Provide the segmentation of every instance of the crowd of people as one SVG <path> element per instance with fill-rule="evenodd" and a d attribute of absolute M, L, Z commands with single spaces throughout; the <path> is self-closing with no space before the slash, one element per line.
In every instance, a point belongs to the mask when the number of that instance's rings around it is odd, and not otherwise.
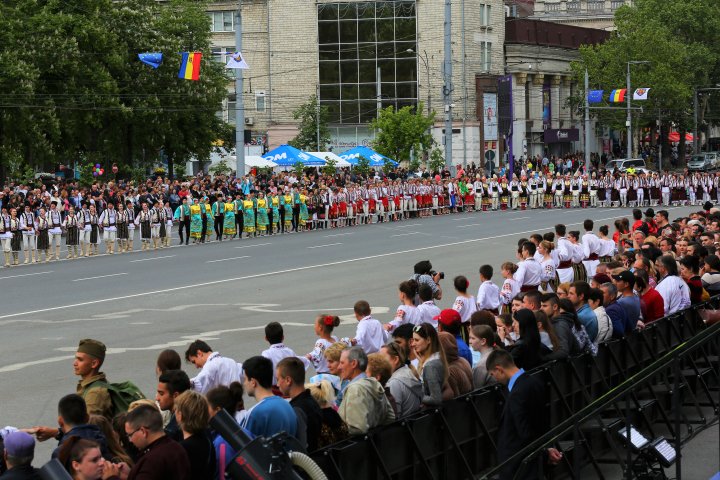
<path fill-rule="evenodd" d="M 455 177 L 446 171 L 432 175 L 425 170 L 412 174 L 400 169 L 387 175 L 378 171 L 366 177 L 345 170 L 333 175 L 324 175 L 312 169 L 298 178 L 293 172 L 251 175 L 239 178 L 198 176 L 186 181 L 157 178 L 138 186 L 130 182 L 98 182 L 83 188 L 73 181 L 35 187 L 24 184 L 10 184 L 0 191 L 0 238 L 6 267 L 60 259 L 63 241 L 67 247 L 67 259 L 97 255 L 103 242 L 106 254 L 129 252 L 139 243 L 142 251 L 170 246 L 175 231 L 180 244 L 201 244 L 213 238 L 217 241 L 320 229 L 339 228 L 461 212 L 551 208 L 637 207 L 665 205 L 697 205 L 720 199 L 720 174 L 595 173 L 588 175 L 552 173 L 526 162 L 518 174 L 486 177 L 476 166 L 458 167 Z"/>
<path fill-rule="evenodd" d="M 360 299 L 352 307 L 357 324 L 355 336 L 339 338 L 333 332 L 341 323 L 337 315 L 319 314 L 313 323 L 317 341 L 299 354 L 286 345 L 283 327 L 278 321 L 267 324 L 263 333 L 268 348 L 239 362 L 216 351 L 203 339 L 192 342 L 182 356 L 174 350 L 161 351 L 155 364 L 158 377 L 155 399 L 136 399 L 118 394 L 138 393 L 125 383 L 115 385 L 101 372 L 107 347 L 96 339 L 80 340 L 73 366 L 79 379 L 76 392 L 58 400 L 58 427 L 41 426 L 1 430 L 7 471 L 0 478 L 38 478 L 31 465 L 35 440 L 59 442 L 52 458 L 58 458 L 74 479 L 222 479 L 236 451 L 208 425 L 211 418 L 221 410 L 227 411 L 250 436 L 270 437 L 282 432 L 295 438 L 301 447 L 310 453 L 350 436 L 357 435 L 493 383 L 506 384 L 509 393 L 497 443 L 497 460 L 502 462 L 548 428 L 546 415 L 539 414 L 526 428 L 518 428 L 507 416 L 523 414 L 522 408 L 541 408 L 542 402 L 520 402 L 521 395 L 542 399 L 544 386 L 523 373 L 547 362 L 585 353 L 595 355 L 600 342 L 625 337 L 653 322 L 720 293 L 720 211 L 714 208 L 670 221 L 667 210 L 645 210 L 635 209 L 632 218 L 618 218 L 611 237 L 608 224 L 596 229 L 592 220 L 585 220 L 582 234 L 558 223 L 552 231 L 534 234 L 519 240 L 515 259 L 500 264 L 501 280 L 491 264 L 479 265 L 477 277 L 458 275 L 446 286 L 444 273 L 435 271 L 430 261 L 418 261 L 411 276 L 397 285 L 399 304 L 392 319 L 384 323 L 373 317 L 370 303 Z M 183 359 L 200 370 L 192 379 L 182 368 Z M 546 460 L 558 461 L 563 453 L 550 448 Z M 502 478 L 511 478 L 517 465 L 509 465 Z M 245 398 L 253 397 L 255 404 L 246 409 Z"/>

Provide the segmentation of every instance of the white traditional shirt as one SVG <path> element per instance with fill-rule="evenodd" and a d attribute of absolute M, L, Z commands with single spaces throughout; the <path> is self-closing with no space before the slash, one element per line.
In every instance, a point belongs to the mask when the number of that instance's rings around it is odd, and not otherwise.
<path fill-rule="evenodd" d="M 471 315 L 477 311 L 477 306 L 475 297 L 469 296 L 471 297 L 457 296 L 454 303 L 452 308 L 460 314 L 461 318 L 461 323 L 469 323 Z"/>
<path fill-rule="evenodd" d="M 524 286 L 536 286 L 540 284 L 542 280 L 542 266 L 533 258 L 528 258 L 518 263 L 518 269 L 514 275 L 514 279 L 520 284 L 521 288 Z"/>
<path fill-rule="evenodd" d="M 193 389 L 199 393 L 204 394 L 213 388 L 219 386 L 227 386 L 236 381 L 242 383 L 243 377 L 242 364 L 235 361 L 229 358 L 223 357 L 217 352 L 212 352 L 198 375 L 190 380 Z"/>
<path fill-rule="evenodd" d="M 396 311 L 396 314 L 393 320 L 388 323 L 392 326 L 391 330 L 393 330 L 402 324 L 409 323 L 414 325 L 418 323 L 416 320 L 418 316 L 417 307 L 408 305 L 399 305 Z"/>
<path fill-rule="evenodd" d="M 418 305 L 417 310 L 416 325 L 423 323 L 429 323 L 437 329 L 438 323 L 434 318 L 439 315 L 441 311 L 439 307 L 436 306 L 433 300 L 429 300 Z"/>
<path fill-rule="evenodd" d="M 273 384 L 277 384 L 275 373 L 278 363 L 285 358 L 292 357 L 296 357 L 295 352 L 290 348 L 284 345 L 284 343 L 276 343 L 278 344 L 273 344 L 267 349 L 262 352 L 262 356 L 263 356 L 269 359 L 273 362 Z"/>
<path fill-rule="evenodd" d="M 480 310 L 494 310 L 499 309 L 500 303 L 500 289 L 492 281 L 488 280 L 483 282 L 479 287 L 476 299 L 477 309 Z"/>
<path fill-rule="evenodd" d="M 386 342 L 387 338 L 387 334 L 382 325 L 379 321 L 371 316 L 366 316 L 358 322 L 355 339 L 355 345 L 362 347 L 366 354 L 377 353 Z"/>

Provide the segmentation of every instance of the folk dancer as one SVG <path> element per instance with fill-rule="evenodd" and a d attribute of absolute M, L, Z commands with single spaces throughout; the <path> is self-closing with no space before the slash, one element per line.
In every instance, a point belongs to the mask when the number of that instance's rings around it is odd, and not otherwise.
<path fill-rule="evenodd" d="M 126 252 L 129 252 L 133 250 L 134 234 L 136 224 L 135 223 L 135 212 L 133 203 L 129 199 L 126 203 L 126 209 L 125 209 L 127 217 L 128 236 L 125 249 Z"/>
<path fill-rule="evenodd" d="M 226 239 L 230 239 L 234 238 L 237 233 L 236 221 L 235 204 L 231 199 L 232 197 L 228 196 L 226 203 L 224 205 L 225 212 L 224 213 L 223 234 Z M 273 196 L 276 202 L 277 204 L 277 196 Z M 279 216 L 276 215 L 275 218 L 279 220 Z"/>
<path fill-rule="evenodd" d="M 563 202 L 564 185 L 563 180 L 559 173 L 558 173 L 555 180 L 553 182 L 552 187 L 554 194 L 554 201 L 553 206 L 556 208 L 562 208 L 564 203 Z"/>
<path fill-rule="evenodd" d="M 51 255 L 49 260 L 60 260 L 60 246 L 62 231 L 62 218 L 60 213 L 57 208 L 57 201 L 51 201 L 50 211 L 48 213 L 49 229 L 48 231 L 50 244 L 49 248 Z M 53 251 L 53 246 L 54 248 L 54 254 Z"/>
<path fill-rule="evenodd" d="M 151 224 L 152 216 L 148 206 L 147 202 L 143 202 L 141 211 L 138 214 L 135 219 L 134 224 L 140 228 L 141 246 L 141 251 L 149 250 L 152 237 L 153 239 Z"/>
<path fill-rule="evenodd" d="M 520 292 L 526 292 L 538 289 L 542 281 L 543 273 L 541 265 L 535 260 L 534 256 L 536 252 L 536 245 L 529 241 L 524 243 L 521 248 L 522 261 L 518 262 L 518 268 L 513 276 L 520 286 Z"/>
<path fill-rule="evenodd" d="M 117 204 L 116 227 L 116 237 L 118 245 L 118 252 L 123 253 L 127 251 L 127 244 L 129 236 L 129 231 L 128 227 L 130 222 L 130 218 L 127 211 L 121 201 Z M 185 200 L 184 196 L 183 200 Z"/>
<path fill-rule="evenodd" d="M 98 246 L 100 241 L 99 222 L 99 217 L 95 205 L 91 204 L 89 208 L 90 213 L 89 217 L 90 225 L 90 240 L 89 238 L 90 251 L 89 256 L 97 255 L 99 247 Z"/>
<path fill-rule="evenodd" d="M 24 257 L 24 264 L 39 262 L 39 254 L 36 258 L 37 253 L 36 248 L 37 239 L 36 234 L 36 224 L 35 215 L 32 213 L 30 205 L 26 205 L 23 213 L 20 219 L 21 221 L 21 226 L 23 237 Z"/>
<path fill-rule="evenodd" d="M 580 231 L 570 231 L 568 235 L 569 244 L 567 245 L 572 251 L 572 255 L 571 259 L 572 263 L 574 281 L 587 281 L 588 277 L 583 261 L 586 257 L 582 244 L 579 242 L 580 236 Z"/>
<path fill-rule="evenodd" d="M 19 255 L 22 248 L 23 240 L 23 236 L 20 219 L 16 208 L 11 208 L 10 211 L 10 220 L 9 218 L 10 231 L 12 235 L 10 242 L 12 257 L 12 262 L 13 266 L 19 265 Z"/>
<path fill-rule="evenodd" d="M 166 201 L 163 208 L 164 212 L 164 235 L 161 235 L 161 242 L 163 247 L 170 247 L 171 243 L 171 239 L 173 223 L 174 216 L 171 208 L 169 202 Z"/>
<path fill-rule="evenodd" d="M 80 247 L 80 256 L 90 256 L 91 252 L 90 241 L 91 226 L 90 217 L 89 202 L 84 201 L 81 208 L 76 209 L 76 217 L 78 222 Z"/>
<path fill-rule="evenodd" d="M 186 196 L 182 198 L 182 203 L 177 208 L 173 215 L 178 224 L 178 229 L 181 246 L 183 244 L 188 245 L 190 237 L 190 207 L 188 204 L 188 197 Z"/>
<path fill-rule="evenodd" d="M 572 257 L 574 252 L 574 248 L 570 242 L 566 237 L 566 226 L 562 224 L 555 225 L 555 231 L 557 238 L 557 242 L 558 264 L 556 270 L 558 278 L 558 283 L 572 283 L 574 280 L 574 274 L 572 261 Z"/>
<path fill-rule="evenodd" d="M 115 253 L 115 243 L 117 239 L 117 212 L 112 202 L 109 202 L 106 209 L 101 214 L 99 220 L 100 227 L 102 228 L 104 241 L 106 246 L 106 253 L 111 255 Z"/>
<path fill-rule="evenodd" d="M 48 234 L 49 224 L 45 208 L 41 207 L 39 213 L 36 223 L 37 229 L 37 262 L 40 262 L 40 254 L 44 252 L 44 262 L 48 262 L 49 250 L 49 236 Z"/>
<path fill-rule="evenodd" d="M 72 259 L 80 257 L 79 246 L 79 221 L 75 214 L 74 207 L 70 207 L 67 215 L 63 223 L 63 228 L 66 233 L 66 245 L 68 250 L 67 259 Z"/>
<path fill-rule="evenodd" d="M 587 278 L 590 278 L 594 277 L 597 266 L 599 263 L 600 253 L 602 248 L 598 237 L 593 233 L 594 223 L 591 219 L 586 219 L 583 224 L 585 231 L 585 233 L 582 238 L 582 245 L 584 258 L 582 262 L 587 273 Z"/>
<path fill-rule="evenodd" d="M 512 179 L 509 184 L 510 196 L 511 204 L 510 206 L 513 211 L 518 209 L 521 188 L 520 184 L 517 180 L 517 176 L 513 174 Z"/>
<path fill-rule="evenodd" d="M 214 222 L 214 229 L 216 236 L 216 241 L 222 241 L 223 235 L 224 224 L 225 204 L 223 196 L 220 192 L 216 197 L 216 201 L 212 205 L 211 209 Z"/>

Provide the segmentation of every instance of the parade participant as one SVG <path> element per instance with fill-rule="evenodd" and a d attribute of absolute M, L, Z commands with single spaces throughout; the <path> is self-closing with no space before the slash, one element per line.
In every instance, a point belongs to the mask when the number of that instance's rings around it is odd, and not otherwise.
<path fill-rule="evenodd" d="M 8 230 L 11 234 L 10 241 L 10 249 L 12 257 L 12 265 L 15 266 L 19 265 L 19 254 L 23 244 L 21 222 L 16 208 L 10 208 L 9 213 Z"/>
<path fill-rule="evenodd" d="M 216 201 L 212 205 L 211 211 L 214 221 L 214 229 L 216 236 L 216 241 L 222 241 L 223 237 L 224 224 L 225 206 L 223 195 L 220 193 L 216 196 Z"/>
<path fill-rule="evenodd" d="M 544 240 L 538 244 L 537 249 L 541 257 L 539 261 L 543 271 L 541 285 L 541 290 L 545 293 L 549 293 L 554 291 L 554 286 L 556 279 L 556 272 L 555 261 L 552 255 L 554 248 L 554 243 Z"/>
<path fill-rule="evenodd" d="M 542 280 L 543 273 L 542 268 L 539 263 L 535 260 L 534 256 L 537 250 L 534 243 L 527 241 L 522 244 L 521 251 L 522 260 L 518 265 L 518 270 L 514 273 L 514 278 L 520 286 L 520 292 L 526 292 L 532 290 L 537 290 Z"/>
<path fill-rule="evenodd" d="M 254 193 L 250 192 L 243 201 L 243 215 L 244 231 L 248 237 L 252 236 L 256 236 L 256 217 L 255 210 Z"/>
<path fill-rule="evenodd" d="M 409 323 L 414 324 L 418 324 L 418 313 L 415 304 L 415 299 L 418 288 L 418 283 L 412 279 L 401 282 L 398 288 L 398 297 L 402 303 L 397 309 L 394 319 L 384 326 L 385 330 L 391 331 L 403 324 Z"/>
<path fill-rule="evenodd" d="M 584 258 L 582 262 L 586 270 L 587 278 L 591 278 L 594 277 L 596 268 L 599 263 L 599 255 L 601 248 L 599 238 L 593 233 L 594 223 L 591 219 L 586 219 L 583 224 L 584 225 L 585 233 L 582 239 L 582 243 Z"/>
<path fill-rule="evenodd" d="M 552 188 L 554 192 L 554 199 L 553 206 L 556 208 L 563 208 L 563 197 L 565 186 L 562 178 L 559 172 L 556 175 L 556 179 L 553 181 Z"/>
<path fill-rule="evenodd" d="M 234 202 L 230 202 L 231 196 L 227 196 L 227 200 L 224 204 L 224 215 L 223 219 L 222 232 L 225 239 L 229 239 L 234 238 L 237 232 L 236 227 L 236 221 L 235 206 Z"/>
<path fill-rule="evenodd" d="M 244 230 L 244 224 L 243 201 L 243 194 L 239 192 L 235 196 L 235 200 L 232 202 L 236 225 L 236 233 L 233 237 L 237 236 L 242 239 L 242 234 Z M 283 211 L 282 206 L 282 199 L 281 202 L 281 215 Z"/>
<path fill-rule="evenodd" d="M 512 210 L 517 210 L 518 208 L 519 200 L 521 192 L 520 184 L 517 180 L 517 176 L 513 174 L 512 179 L 509 185 L 510 194 L 511 198 L 511 206 L 510 204 Z"/>
<path fill-rule="evenodd" d="M 117 231 L 116 235 L 117 239 L 119 253 L 123 253 L 127 251 L 127 245 L 129 237 L 129 231 L 128 226 L 130 222 L 128 214 L 122 202 L 119 202 L 117 206 L 117 212 L 116 223 Z"/>
<path fill-rule="evenodd" d="M 183 244 L 188 245 L 190 237 L 190 208 L 187 197 L 183 197 L 181 201 L 181 205 L 179 205 L 174 213 L 174 217 L 178 222 L 178 230 L 181 245 Z"/>
<path fill-rule="evenodd" d="M 5 262 L 4 267 L 12 267 L 12 252 L 11 247 L 12 233 L 10 229 L 10 218 L 5 207 L 0 214 L 0 241 L 2 242 L 2 246 Z"/>
<path fill-rule="evenodd" d="M 580 207 L 580 200 L 581 188 L 582 184 L 578 173 L 576 172 L 574 177 L 571 181 L 571 185 L 570 187 L 572 200 L 571 201 L 571 207 L 576 208 Z"/>
<path fill-rule="evenodd" d="M 92 228 L 90 218 L 89 202 L 85 201 L 76 207 L 76 215 L 78 223 L 79 232 L 80 252 L 81 256 L 89 257 L 91 253 L 90 236 Z"/>
<path fill-rule="evenodd" d="M 89 220 L 90 224 L 89 247 L 89 256 L 98 255 L 98 245 L 100 240 L 99 223 L 98 221 L 99 219 L 95 205 L 91 204 L 89 207 Z"/>
<path fill-rule="evenodd" d="M 264 196 L 264 192 L 258 192 L 258 197 L 256 201 L 256 217 L 257 233 L 261 236 L 265 236 L 267 233 L 269 224 L 268 211 L 268 207 L 267 202 Z"/>
<path fill-rule="evenodd" d="M 586 258 L 583 246 L 579 241 L 580 239 L 580 235 L 579 231 L 568 232 L 568 241 L 569 239 L 568 247 L 572 249 L 571 259 L 572 263 L 574 282 L 582 281 L 587 282 L 587 272 L 583 260 Z"/>
<path fill-rule="evenodd" d="M 574 251 L 574 248 L 570 242 L 566 237 L 566 226 L 562 224 L 557 224 L 555 227 L 555 232 L 557 236 L 558 263 L 556 270 L 558 277 L 558 283 L 571 283 L 574 279 L 574 275 L 572 259 Z"/>
<path fill-rule="evenodd" d="M 193 364 L 200 372 L 190 380 L 193 389 L 199 393 L 204 394 L 211 389 L 220 385 L 228 386 L 233 382 L 242 382 L 242 365 L 234 360 L 220 355 L 220 352 L 214 352 L 210 346 L 205 342 L 201 340 L 196 340 L 189 345 L 185 353 L 185 360 Z"/>
<path fill-rule="evenodd" d="M 499 296 L 500 304 L 502 304 L 502 311 L 499 313 L 510 313 L 510 306 L 513 300 L 520 292 L 521 285 L 516 281 L 514 276 L 518 270 L 518 266 L 511 262 L 506 262 L 501 265 L 501 273 L 504 279 L 503 284 L 499 292 Z M 488 310 L 492 313 L 494 311 Z"/>
<path fill-rule="evenodd" d="M 267 196 L 268 207 L 269 227 L 269 234 L 280 233 L 280 224 L 279 203 L 279 199 L 276 193 L 271 192 Z M 227 209 L 226 214 L 227 216 Z"/>
<path fill-rule="evenodd" d="M 474 199 L 475 211 L 482 211 L 482 204 L 484 192 L 483 182 L 481 180 L 481 175 L 477 173 L 475 182 L 473 183 L 474 195 Z"/>
<path fill-rule="evenodd" d="M 307 195 L 307 190 L 303 189 L 299 196 L 299 217 L 298 215 L 300 231 L 304 231 L 307 230 L 307 223 L 309 219 L 309 213 L 307 205 L 308 196 Z"/>
<path fill-rule="evenodd" d="M 378 352 L 380 348 L 387 340 L 387 335 L 380 322 L 371 316 L 371 311 L 369 303 L 365 300 L 361 300 L 356 302 L 353 309 L 355 317 L 358 322 L 355 338 L 350 339 L 344 338 L 340 340 L 352 346 L 356 345 L 360 347 L 368 354 Z"/>
<path fill-rule="evenodd" d="M 497 176 L 493 174 L 493 178 L 488 186 L 488 192 L 491 199 L 492 211 L 497 211 L 499 205 L 500 187 L 497 181 Z"/>
<path fill-rule="evenodd" d="M 39 262 L 39 258 L 36 258 L 37 250 L 36 245 L 37 241 L 36 232 L 36 224 L 35 215 L 32 213 L 30 205 L 26 204 L 24 211 L 20 219 L 20 225 L 22 230 L 24 251 L 24 264 Z"/>
<path fill-rule="evenodd" d="M 501 302 L 501 298 L 500 291 L 496 285 L 492 282 L 493 268 L 491 265 L 482 265 L 479 270 L 479 276 L 480 284 L 476 298 L 476 310 L 485 310 L 499 316 L 499 310 Z"/>
<path fill-rule="evenodd" d="M 340 318 L 332 315 L 319 315 L 315 321 L 315 333 L 318 339 L 315 343 L 313 350 L 305 356 L 312 364 L 317 374 L 330 373 L 328 367 L 328 363 L 325 352 L 330 346 L 338 341 L 336 337 L 332 335 L 333 329 L 340 325 Z"/>
<path fill-rule="evenodd" d="M 193 205 L 190 206 L 190 217 L 191 221 L 190 228 L 190 235 L 193 239 L 193 243 L 196 244 L 201 241 L 202 229 L 202 208 L 198 198 L 193 198 Z"/>
<path fill-rule="evenodd" d="M 609 227 L 606 225 L 604 225 L 599 228 L 599 237 L 598 241 L 599 245 L 598 254 L 600 263 L 607 263 L 611 261 L 613 256 L 617 252 L 617 248 L 615 243 L 612 239 L 608 237 L 609 231 Z M 597 265 L 596 267 L 596 273 L 597 271 Z"/>
<path fill-rule="evenodd" d="M 44 252 L 44 262 L 48 262 L 49 252 L 49 234 L 48 236 L 49 223 L 47 217 L 45 208 L 41 206 L 36 224 L 37 226 L 37 257 L 36 261 L 40 262 L 40 254 Z M 0 218 L 0 226 L 2 225 L 2 221 Z M 2 238 L 2 234 L 0 234 L 0 239 Z"/>
<path fill-rule="evenodd" d="M 171 240 L 173 221 L 173 212 L 169 202 L 165 202 L 162 213 L 163 218 L 162 219 L 163 222 L 161 228 L 161 247 L 169 247 L 171 244 Z"/>
<path fill-rule="evenodd" d="M 149 250 L 152 236 L 151 224 L 152 218 L 147 202 L 143 202 L 141 211 L 138 214 L 135 219 L 134 224 L 140 227 L 142 251 Z"/>
<path fill-rule="evenodd" d="M 133 250 L 134 237 L 135 227 L 135 210 L 132 201 L 128 200 L 126 202 L 127 225 L 128 229 L 128 236 L 125 251 L 129 252 Z"/>
<path fill-rule="evenodd" d="M 50 260 L 60 260 L 60 246 L 62 231 L 62 218 L 60 213 L 57 208 L 57 201 L 51 201 L 50 206 L 50 211 L 48 212 L 49 230 L 48 228 L 49 240 Z M 10 252 L 9 243 L 8 245 L 7 252 Z M 9 234 L 9 229 L 5 231 Z"/>
<path fill-rule="evenodd" d="M 160 201 L 159 200 L 154 203 L 154 207 L 150 209 L 151 223 L 151 235 L 153 247 L 156 251 L 161 245 L 161 238 L 163 237 L 165 224 L 165 213 Z"/>
<path fill-rule="evenodd" d="M 106 209 L 101 214 L 99 220 L 100 225 L 103 231 L 103 237 L 106 247 L 106 254 L 114 254 L 115 244 L 117 237 L 117 224 L 118 216 L 113 203 L 109 202 Z"/>
<path fill-rule="evenodd" d="M 598 200 L 600 189 L 599 182 L 596 177 L 596 172 L 593 171 L 590 178 L 589 182 L 589 197 L 590 207 L 594 208 L 598 207 Z"/>
<path fill-rule="evenodd" d="M 211 216 L 211 212 L 208 211 L 211 209 L 208 203 L 208 197 L 204 196 L 200 198 L 200 202 L 199 204 L 200 208 L 201 230 L 199 239 L 200 243 L 204 243 L 209 235 L 208 226 L 209 216 Z"/>
<path fill-rule="evenodd" d="M 470 283 L 468 279 L 464 276 L 457 276 L 454 280 L 454 286 L 458 294 L 452 308 L 460 314 L 461 322 L 465 328 L 465 333 L 467 333 L 467 325 L 469 325 L 469 321 L 472 314 L 477 311 L 477 303 L 475 297 L 467 293 Z M 499 298 L 496 294 L 493 298 Z"/>

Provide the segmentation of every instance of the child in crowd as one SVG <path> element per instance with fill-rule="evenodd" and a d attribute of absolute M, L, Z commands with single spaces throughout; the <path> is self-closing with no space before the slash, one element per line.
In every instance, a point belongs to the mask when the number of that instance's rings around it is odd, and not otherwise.
<path fill-rule="evenodd" d="M 319 315 L 315 321 L 315 334 L 319 337 L 314 346 L 313 350 L 305 356 L 312 364 L 317 374 L 329 373 L 328 368 L 327 360 L 324 354 L 327 348 L 337 341 L 336 337 L 332 335 L 333 329 L 341 324 L 339 317 L 330 315 Z"/>
<path fill-rule="evenodd" d="M 461 318 L 461 323 L 468 326 L 471 315 L 477 310 L 476 298 L 467 293 L 470 283 L 466 277 L 461 275 L 454 278 L 454 286 L 458 294 L 452 308 L 460 314 Z"/>
<path fill-rule="evenodd" d="M 474 352 L 477 352 L 478 356 L 477 362 L 475 359 L 475 354 L 473 354 L 473 386 L 475 389 L 480 388 L 489 383 L 493 382 L 492 378 L 488 373 L 486 367 L 486 362 L 489 355 L 494 349 L 495 334 L 489 326 L 485 325 L 474 325 L 470 331 L 470 345 Z"/>
<path fill-rule="evenodd" d="M 476 299 L 477 306 L 477 310 L 486 310 L 496 315 L 499 314 L 500 303 L 500 293 L 498 287 L 492 282 L 493 270 L 492 266 L 488 265 L 482 265 L 479 270 L 480 285 Z"/>
<path fill-rule="evenodd" d="M 296 356 L 295 352 L 284 344 L 284 333 L 282 325 L 277 322 L 269 322 L 265 328 L 265 339 L 270 345 L 270 347 L 262 352 L 262 356 L 270 359 L 273 363 L 273 385 L 277 385 L 277 380 L 275 376 L 277 365 L 282 359 Z M 302 358 L 307 368 L 309 365 L 309 360 Z"/>
<path fill-rule="evenodd" d="M 430 323 L 437 329 L 437 321 L 433 319 L 440 314 L 440 308 L 435 305 L 433 298 L 432 287 L 426 284 L 421 284 L 418 288 L 418 295 L 421 303 L 417 307 L 416 326 L 425 323 Z"/>
<path fill-rule="evenodd" d="M 401 302 L 396 311 L 396 314 L 393 320 L 386 324 L 384 328 L 388 331 L 392 331 L 399 326 L 406 323 L 417 324 L 418 313 L 414 301 L 418 288 L 418 284 L 415 280 L 411 279 L 401 282 L 398 288 L 398 295 Z"/>
<path fill-rule="evenodd" d="M 520 286 L 514 278 L 514 274 L 518 269 L 517 265 L 511 262 L 506 262 L 501 265 L 501 273 L 504 280 L 502 287 L 499 294 L 500 303 L 502 304 L 502 313 L 509 313 L 511 309 L 511 305 L 513 300 L 518 293 L 520 293 Z"/>

